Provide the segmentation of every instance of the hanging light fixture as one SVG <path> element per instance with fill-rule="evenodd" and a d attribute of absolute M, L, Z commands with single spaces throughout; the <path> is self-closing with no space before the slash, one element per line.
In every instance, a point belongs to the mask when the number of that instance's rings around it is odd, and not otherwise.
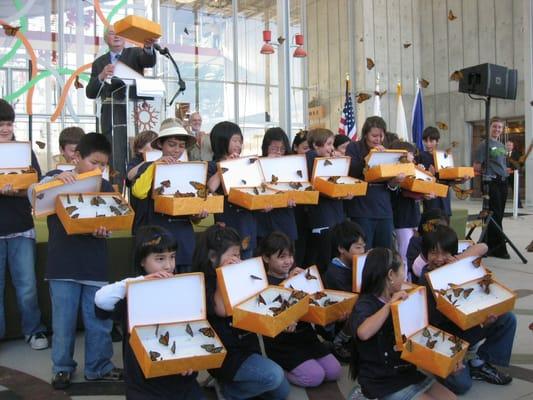
<path fill-rule="evenodd" d="M 270 43 L 271 39 L 271 31 L 269 30 L 264 30 L 263 33 L 263 39 L 264 43 L 260 51 L 261 54 L 273 54 L 274 52 L 274 48 L 272 44 Z"/>
<path fill-rule="evenodd" d="M 293 54 L 293 57 L 298 58 L 303 58 L 307 56 L 307 54 L 303 47 L 304 41 L 304 36 L 301 34 L 296 34 L 295 37 L 295 43 L 297 46 Z"/>

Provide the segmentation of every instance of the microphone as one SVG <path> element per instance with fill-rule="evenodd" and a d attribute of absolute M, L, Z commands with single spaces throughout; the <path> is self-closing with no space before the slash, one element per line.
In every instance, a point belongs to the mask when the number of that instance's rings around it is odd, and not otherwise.
<path fill-rule="evenodd" d="M 164 55 L 169 54 L 169 51 L 167 47 L 163 48 L 157 43 L 154 43 L 153 46 L 154 49 L 158 51 L 161 55 Z"/>

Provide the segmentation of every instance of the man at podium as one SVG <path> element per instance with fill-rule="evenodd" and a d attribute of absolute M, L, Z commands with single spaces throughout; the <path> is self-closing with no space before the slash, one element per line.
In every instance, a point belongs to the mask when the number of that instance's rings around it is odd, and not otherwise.
<path fill-rule="evenodd" d="M 124 90 L 117 90 L 124 84 L 119 80 L 111 79 L 114 75 L 115 65 L 119 61 L 125 64 L 143 76 L 144 68 L 154 67 L 156 60 L 156 56 L 153 46 L 155 39 L 144 40 L 144 48 L 134 47 L 125 48 L 125 39 L 115 34 L 113 27 L 109 27 L 104 34 L 104 40 L 109 47 L 109 51 L 96 59 L 93 63 L 90 80 L 86 88 L 86 96 L 91 99 L 101 98 L 102 103 L 100 121 L 101 131 L 113 145 L 112 166 L 122 177 L 124 174 L 127 150 L 127 121 Z M 114 104 L 112 109 L 111 102 L 112 95 Z"/>

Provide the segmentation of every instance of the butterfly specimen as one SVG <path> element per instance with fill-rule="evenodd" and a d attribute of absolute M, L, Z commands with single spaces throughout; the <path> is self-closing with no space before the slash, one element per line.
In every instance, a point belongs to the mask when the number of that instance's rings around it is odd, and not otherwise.
<path fill-rule="evenodd" d="M 190 325 L 191 324 L 187 324 L 185 329 L 186 333 L 190 335 L 192 337 L 194 337 L 194 334 L 192 329 Z"/>
<path fill-rule="evenodd" d="M 405 42 L 404 44 L 403 42 L 403 46 L 405 49 L 410 47 L 410 46 L 413 44 L 409 42 Z"/>
<path fill-rule="evenodd" d="M 104 200 L 99 196 L 95 196 L 91 199 L 90 204 L 98 207 L 101 204 L 106 204 L 105 200 Z"/>
<path fill-rule="evenodd" d="M 116 207 L 111 205 L 110 208 L 109 206 L 111 212 L 118 216 L 122 215 L 122 212 Z"/>
<path fill-rule="evenodd" d="M 452 357 L 461 351 L 462 351 L 462 344 L 461 339 L 455 336 L 451 336 L 447 339 L 450 341 L 454 344 L 450 349 L 452 353 Z"/>
<path fill-rule="evenodd" d="M 79 218 L 79 214 L 78 213 L 76 214 L 71 215 L 72 220 L 73 219 L 75 219 Z"/>
<path fill-rule="evenodd" d="M 293 291 L 289 297 L 289 299 L 293 298 L 299 300 L 303 299 L 307 294 L 306 292 L 299 290 L 293 290 Z M 295 288 L 290 287 L 293 289 Z"/>
<path fill-rule="evenodd" d="M 84 85 L 80 82 L 79 77 L 80 76 L 76 76 L 74 83 L 75 90 L 76 89 L 80 89 L 84 87 Z"/>
<path fill-rule="evenodd" d="M 327 294 L 321 291 L 314 293 L 314 297 L 316 300 L 323 299 L 321 298 L 327 297 Z"/>
<path fill-rule="evenodd" d="M 484 276 L 478 283 L 486 294 L 490 294 L 490 286 L 493 282 L 492 276 L 489 274 L 488 274 Z"/>
<path fill-rule="evenodd" d="M 250 236 L 247 236 L 243 238 L 241 242 L 241 246 L 243 250 L 247 250 L 250 244 L 251 238 Z"/>
<path fill-rule="evenodd" d="M 190 185 L 194 187 L 197 191 L 197 196 L 204 199 L 207 197 L 208 191 L 206 185 L 203 184 L 199 182 L 191 181 L 190 180 Z"/>
<path fill-rule="evenodd" d="M 368 70 L 372 70 L 374 68 L 375 64 L 372 58 L 366 58 L 366 65 Z"/>
<path fill-rule="evenodd" d="M 215 336 L 214 330 L 211 328 L 209 327 L 199 328 L 199 332 L 201 332 L 204 336 L 212 338 Z"/>
<path fill-rule="evenodd" d="M 283 302 L 283 298 L 281 294 L 279 294 L 279 295 L 275 297 L 272 301 L 273 302 L 277 302 L 281 303 Z"/>
<path fill-rule="evenodd" d="M 162 356 L 161 355 L 159 352 L 153 351 L 149 351 L 149 354 L 151 361 L 157 361 L 158 358 Z"/>
<path fill-rule="evenodd" d="M 253 280 L 262 280 L 262 278 L 252 274 L 250 274 L 250 278 Z"/>
<path fill-rule="evenodd" d="M 222 167 L 221 166 L 220 170 L 222 174 L 223 174 L 228 171 L 228 168 Z"/>
<path fill-rule="evenodd" d="M 266 183 L 262 182 L 264 183 L 261 183 L 261 192 L 264 193 L 266 192 L 267 187 Z"/>
<path fill-rule="evenodd" d="M 452 81 L 458 81 L 462 80 L 464 76 L 462 72 L 457 70 L 451 74 L 449 79 Z"/>
<path fill-rule="evenodd" d="M 317 278 L 316 276 L 312 275 L 309 269 L 308 269 L 305 274 L 305 278 L 308 280 L 316 280 Z"/>
<path fill-rule="evenodd" d="M 430 348 L 428 349 L 433 349 L 435 346 L 437 342 L 437 340 L 431 340 L 429 337 L 426 343 L 426 347 Z"/>
<path fill-rule="evenodd" d="M 334 300 L 332 300 L 328 298 L 328 299 L 325 300 L 323 304 L 324 307 L 327 307 L 338 303 L 338 301 Z"/>
<path fill-rule="evenodd" d="M 272 175 L 271 179 L 271 183 L 274 184 L 278 182 L 279 178 L 277 177 L 278 176 Z"/>
<path fill-rule="evenodd" d="M 261 294 L 258 294 L 257 299 L 258 304 L 261 304 L 266 305 L 266 301 L 264 299 Z"/>
<path fill-rule="evenodd" d="M 430 82 L 425 79 L 423 79 L 423 78 L 419 80 L 419 83 L 422 88 L 427 88 L 429 86 Z"/>
<path fill-rule="evenodd" d="M 164 335 L 160 335 L 159 339 L 159 343 L 163 344 L 164 346 L 168 346 L 169 342 L 169 332 L 167 331 Z"/>
<path fill-rule="evenodd" d="M 332 176 L 328 178 L 327 181 L 330 182 L 334 183 L 338 183 L 338 181 L 340 178 L 340 176 Z"/>
<path fill-rule="evenodd" d="M 65 208 L 65 209 L 69 215 L 71 214 L 79 208 L 75 206 L 69 206 Z"/>
<path fill-rule="evenodd" d="M 307 186 L 309 187 L 306 187 L 305 191 L 313 191 L 314 190 L 312 186 Z"/>
<path fill-rule="evenodd" d="M 467 299 L 470 295 L 473 292 L 474 288 L 468 288 L 470 289 L 466 289 L 463 291 L 463 295 L 464 299 Z"/>
<path fill-rule="evenodd" d="M 405 347 L 407 351 L 412 352 L 413 350 L 413 344 L 412 340 L 407 340 L 406 344 L 405 342 Z"/>
<path fill-rule="evenodd" d="M 80 194 L 78 196 L 78 202 L 83 203 L 84 201 L 83 196 L 84 195 Z"/>
<path fill-rule="evenodd" d="M 160 183 L 161 186 L 165 188 L 169 188 L 171 185 L 171 184 L 170 180 L 166 179 L 168 180 L 165 180 L 161 182 Z"/>
<path fill-rule="evenodd" d="M 473 189 L 463 189 L 457 185 L 453 185 L 452 188 L 454 190 L 456 197 L 460 200 L 464 200 L 468 198 L 474 191 Z"/>
<path fill-rule="evenodd" d="M 247 182 L 245 181 L 247 180 L 241 179 L 241 183 L 244 185 L 246 185 Z"/>
<path fill-rule="evenodd" d="M 423 330 L 422 336 L 423 334 L 423 337 L 430 338 L 431 336 L 431 331 L 430 333 L 429 329 L 425 328 Z"/>
<path fill-rule="evenodd" d="M 309 302 L 310 305 L 320 306 L 320 304 L 316 301 L 314 299 L 310 299 Z"/>
<path fill-rule="evenodd" d="M 164 187 L 162 186 L 160 186 L 154 189 L 154 193 L 157 195 L 163 195 L 164 191 Z"/>
<path fill-rule="evenodd" d="M 451 21 L 455 21 L 453 20 L 457 19 L 457 15 L 456 17 L 451 9 L 450 9 L 448 13 L 448 20 Z"/>
<path fill-rule="evenodd" d="M 143 246 L 154 246 L 158 245 L 161 241 L 162 240 L 162 236 L 157 236 L 157 237 L 151 240 L 144 243 L 143 242 Z"/>
<path fill-rule="evenodd" d="M 437 121 L 436 123 L 438 128 L 442 130 L 448 130 L 449 127 L 448 127 L 447 123 L 441 121 Z"/>
<path fill-rule="evenodd" d="M 274 317 L 278 315 L 285 310 L 280 306 L 281 307 L 270 307 L 269 310 L 272 311 Z"/>
<path fill-rule="evenodd" d="M 257 187 L 253 187 L 253 192 L 255 195 L 259 195 L 259 189 L 258 191 Z"/>
<path fill-rule="evenodd" d="M 8 24 L 2 24 L 2 28 L 3 28 L 6 35 L 7 36 L 16 36 L 16 35 L 20 28 L 20 26 L 16 27 Z"/>
<path fill-rule="evenodd" d="M 43 193 L 39 193 L 41 194 L 37 194 L 36 197 L 37 199 L 41 200 L 43 199 L 45 194 Z"/>
<path fill-rule="evenodd" d="M 356 99 L 357 103 L 360 104 L 364 102 L 365 101 L 369 100 L 371 97 L 371 95 L 367 93 L 361 92 L 357 94 Z"/>
<path fill-rule="evenodd" d="M 173 343 L 171 347 L 171 350 L 172 354 L 175 354 L 176 348 L 176 344 L 174 340 Z"/>
<path fill-rule="evenodd" d="M 159 324 L 157 324 L 156 327 L 155 332 L 155 336 L 158 337 L 159 329 Z"/>
<path fill-rule="evenodd" d="M 35 141 L 35 142 L 40 149 L 44 149 L 46 145 L 47 144 L 41 141 Z"/>
<path fill-rule="evenodd" d="M 323 165 L 326 166 L 332 165 L 332 162 L 330 160 L 326 159 L 326 161 L 325 159 Z"/>
<path fill-rule="evenodd" d="M 190 192 L 185 193 L 181 193 L 178 189 L 174 195 L 174 197 L 179 198 L 195 197 L 194 193 Z"/>
<path fill-rule="evenodd" d="M 202 348 L 208 352 L 211 353 L 220 353 L 223 349 L 223 347 L 222 346 L 218 347 L 212 344 L 205 344 L 201 345 L 201 349 Z"/>
<path fill-rule="evenodd" d="M 67 204 L 71 204 L 71 200 L 69 194 L 67 194 L 66 197 Z"/>
<path fill-rule="evenodd" d="M 303 178 L 303 175 L 302 170 L 297 170 L 296 173 L 298 177 Z"/>
<path fill-rule="evenodd" d="M 249 164 L 252 164 L 256 162 L 257 160 L 257 158 L 249 158 Z"/>
<path fill-rule="evenodd" d="M 289 183 L 289 187 L 291 187 L 291 188 L 296 190 L 300 189 L 303 185 L 299 182 L 291 182 Z"/>
<path fill-rule="evenodd" d="M 406 335 L 404 334 L 402 334 L 401 337 L 402 343 L 406 343 L 407 339 Z"/>
<path fill-rule="evenodd" d="M 455 288 L 452 288 L 453 295 L 456 297 L 459 297 L 464 290 L 463 288 L 459 287 Z"/>
<path fill-rule="evenodd" d="M 482 257 L 480 257 L 476 258 L 476 259 L 472 261 L 472 264 L 477 268 L 478 268 L 482 265 L 481 264 Z"/>

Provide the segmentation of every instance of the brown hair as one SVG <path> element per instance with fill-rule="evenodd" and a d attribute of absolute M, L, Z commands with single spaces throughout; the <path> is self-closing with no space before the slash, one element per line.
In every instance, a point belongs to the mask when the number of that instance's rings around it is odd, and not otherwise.
<path fill-rule="evenodd" d="M 73 144 L 78 145 L 81 139 L 85 134 L 84 130 L 79 127 L 74 126 L 65 128 L 60 132 L 59 139 L 59 144 L 61 149 L 64 149 L 66 145 Z"/>
<path fill-rule="evenodd" d="M 317 129 L 312 129 L 308 131 L 307 138 L 308 143 L 310 147 L 314 148 L 315 147 L 322 147 L 330 137 L 334 137 L 334 133 L 330 130 L 325 128 L 315 128 Z"/>
<path fill-rule="evenodd" d="M 377 128 L 382 130 L 385 137 L 385 135 L 387 131 L 387 128 L 386 123 L 383 118 L 382 118 L 378 116 L 371 116 L 373 117 L 368 117 L 365 121 L 362 128 L 361 135 L 361 140 L 363 140 L 368 134 L 372 128 Z"/>
<path fill-rule="evenodd" d="M 133 145 L 133 152 L 134 154 L 138 154 L 141 150 L 144 147 L 149 143 L 153 141 L 159 135 L 154 131 L 150 130 L 146 130 L 141 132 L 134 138 Z"/>
<path fill-rule="evenodd" d="M 505 127 L 505 120 L 503 118 L 496 116 L 495 116 L 490 119 L 490 123 L 489 125 L 490 127 L 493 123 L 498 122 L 502 123 Z"/>

